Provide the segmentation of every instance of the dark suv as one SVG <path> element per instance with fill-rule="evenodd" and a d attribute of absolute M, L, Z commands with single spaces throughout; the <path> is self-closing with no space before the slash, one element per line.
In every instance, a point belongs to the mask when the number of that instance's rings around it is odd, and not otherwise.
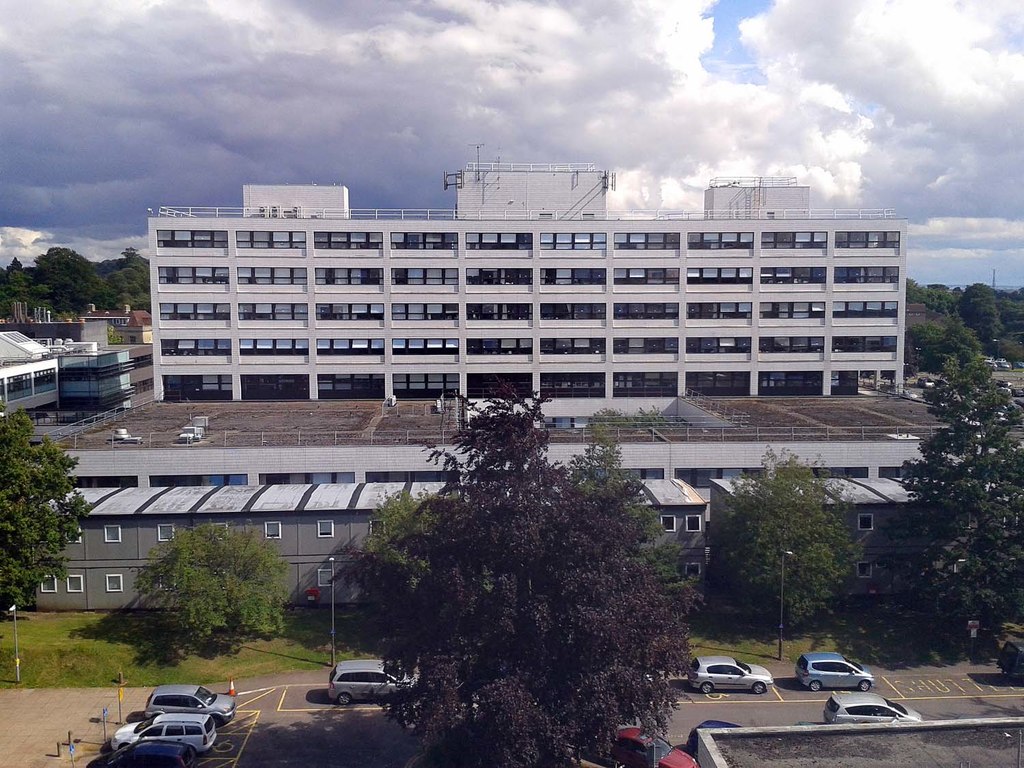
<path fill-rule="evenodd" d="M 101 765 L 111 768 L 196 768 L 196 750 L 190 745 L 184 743 L 151 740 L 136 742 L 111 753 Z"/>

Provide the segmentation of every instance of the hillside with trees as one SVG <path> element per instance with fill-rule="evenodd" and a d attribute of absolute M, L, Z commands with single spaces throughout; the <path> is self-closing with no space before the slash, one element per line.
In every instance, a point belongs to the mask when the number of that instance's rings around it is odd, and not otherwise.
<path fill-rule="evenodd" d="M 75 316 L 85 311 L 90 303 L 101 309 L 111 309 L 129 305 L 134 309 L 150 309 L 149 281 L 149 263 L 133 248 L 124 249 L 120 258 L 95 263 L 69 248 L 51 248 L 44 254 L 39 255 L 32 266 L 24 266 L 15 258 L 0 274 L 0 315 L 10 316 L 14 302 L 24 302 L 30 307 L 41 307 L 50 310 L 57 317 Z"/>

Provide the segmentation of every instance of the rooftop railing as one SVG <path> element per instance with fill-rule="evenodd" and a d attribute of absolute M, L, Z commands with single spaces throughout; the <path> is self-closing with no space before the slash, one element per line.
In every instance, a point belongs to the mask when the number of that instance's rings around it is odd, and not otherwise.
<path fill-rule="evenodd" d="M 469 221 L 473 220 L 538 221 L 620 221 L 636 220 L 669 221 L 739 220 L 853 220 L 898 218 L 893 208 L 829 209 L 824 208 L 764 210 L 752 211 L 727 210 L 690 212 L 666 209 L 640 209 L 620 211 L 609 211 L 601 215 L 579 210 L 555 210 L 505 211 L 500 215 L 482 212 L 470 213 L 449 209 L 346 209 L 273 206 L 251 207 L 183 207 L 161 206 L 155 216 L 162 218 L 214 219 L 219 218 L 361 220 Z"/>

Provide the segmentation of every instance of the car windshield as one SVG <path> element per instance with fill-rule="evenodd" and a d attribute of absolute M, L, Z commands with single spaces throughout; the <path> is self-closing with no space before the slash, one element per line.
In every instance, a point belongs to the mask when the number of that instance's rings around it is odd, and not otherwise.
<path fill-rule="evenodd" d="M 695 670 L 699 670 L 700 667 L 700 663 L 698 658 L 694 658 L 691 662 L 691 668 Z"/>
<path fill-rule="evenodd" d="M 153 716 L 137 724 L 132 733 L 140 733 L 144 730 L 153 725 L 157 716 Z"/>
<path fill-rule="evenodd" d="M 751 667 L 745 663 L 737 661 L 737 665 L 747 674 L 751 673 Z"/>
<path fill-rule="evenodd" d="M 199 687 L 195 695 L 207 706 L 211 705 L 216 700 L 216 694 L 203 687 Z"/>
<path fill-rule="evenodd" d="M 897 711 L 904 715 L 909 715 L 908 711 L 901 705 L 895 702 L 885 699 L 886 703 L 891 707 Z"/>
<path fill-rule="evenodd" d="M 864 671 L 863 666 L 845 657 L 843 657 L 844 661 L 851 666 L 856 670 L 860 672 Z"/>
<path fill-rule="evenodd" d="M 655 737 L 652 742 L 650 749 L 653 754 L 655 762 L 668 755 L 672 748 L 670 744 L 660 737 Z"/>

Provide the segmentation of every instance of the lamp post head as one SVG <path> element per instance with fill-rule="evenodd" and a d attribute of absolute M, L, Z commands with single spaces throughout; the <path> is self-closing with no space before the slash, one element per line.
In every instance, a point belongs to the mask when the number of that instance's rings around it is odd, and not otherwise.
<path fill-rule="evenodd" d="M 329 562 L 333 563 L 334 561 L 335 563 L 335 559 L 332 555 L 330 558 L 329 556 Z"/>
<path fill-rule="evenodd" d="M 784 550 L 782 554 L 785 556 L 793 556 L 794 554 L 794 552 L 788 550 Z"/>

